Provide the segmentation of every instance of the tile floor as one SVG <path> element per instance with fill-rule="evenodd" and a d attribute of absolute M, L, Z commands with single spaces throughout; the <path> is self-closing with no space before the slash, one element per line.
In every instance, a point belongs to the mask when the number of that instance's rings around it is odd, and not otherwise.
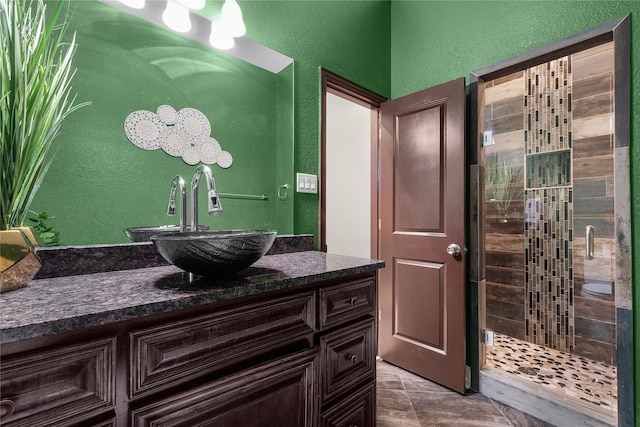
<path fill-rule="evenodd" d="M 474 427 L 551 427 L 553 426 L 479 394 L 473 394 L 464 396 L 378 359 L 377 368 L 377 427 L 461 427 L 465 426 Z"/>
<path fill-rule="evenodd" d="M 494 334 L 494 346 L 488 348 L 486 360 L 487 365 L 527 380 L 543 388 L 547 391 L 583 404 L 591 410 L 613 416 L 617 413 L 617 396 L 616 367 L 571 354 L 555 350 L 500 334 Z"/>

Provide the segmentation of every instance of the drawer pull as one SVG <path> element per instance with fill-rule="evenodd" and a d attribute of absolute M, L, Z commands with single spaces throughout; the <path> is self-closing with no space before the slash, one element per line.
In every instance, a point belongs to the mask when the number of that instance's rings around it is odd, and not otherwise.
<path fill-rule="evenodd" d="M 347 302 L 348 304 L 352 306 L 356 306 L 358 302 L 357 298 L 355 297 L 351 297 Z"/>
<path fill-rule="evenodd" d="M 14 414 L 15 410 L 15 404 L 12 400 L 6 399 L 2 399 L 0 402 L 0 417 L 8 417 Z"/>
<path fill-rule="evenodd" d="M 357 363 L 358 362 L 358 358 L 357 355 L 349 354 L 347 356 L 347 360 L 348 360 L 353 364 Z"/>

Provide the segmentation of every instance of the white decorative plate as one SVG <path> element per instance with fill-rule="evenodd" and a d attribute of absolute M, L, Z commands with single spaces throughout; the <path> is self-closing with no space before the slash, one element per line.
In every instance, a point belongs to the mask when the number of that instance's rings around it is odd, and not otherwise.
<path fill-rule="evenodd" d="M 190 136 L 195 137 L 206 137 L 210 136 L 211 130 L 210 122 L 204 114 L 198 110 L 193 108 L 182 108 L 177 114 L 176 126 L 185 132 Z"/>
<path fill-rule="evenodd" d="M 201 155 L 201 161 L 206 164 L 215 164 L 217 161 L 219 153 L 222 151 L 221 147 L 217 140 L 209 136 L 205 141 L 200 147 Z"/>
<path fill-rule="evenodd" d="M 185 140 L 183 134 L 173 127 L 167 127 L 161 139 L 161 148 L 169 155 L 177 157 L 182 156 L 184 152 L 189 146 Z"/>
<path fill-rule="evenodd" d="M 185 162 L 186 163 L 190 165 L 194 165 L 200 162 L 200 152 L 197 148 L 193 147 L 189 147 L 182 153 L 182 158 Z"/>
<path fill-rule="evenodd" d="M 161 121 L 167 125 L 172 125 L 176 123 L 177 117 L 177 113 L 175 109 L 171 106 L 167 105 L 162 105 L 157 108 L 156 113 Z"/>
<path fill-rule="evenodd" d="M 135 111 L 128 115 L 124 122 L 125 134 L 132 143 L 140 148 L 147 150 L 154 150 L 160 148 L 160 139 L 166 127 L 160 120 L 156 114 L 152 112 L 143 110 Z"/>
<path fill-rule="evenodd" d="M 232 165 L 233 161 L 233 159 L 230 153 L 226 151 L 221 151 L 218 155 L 217 159 L 217 163 L 220 167 L 224 168 L 228 168 Z"/>

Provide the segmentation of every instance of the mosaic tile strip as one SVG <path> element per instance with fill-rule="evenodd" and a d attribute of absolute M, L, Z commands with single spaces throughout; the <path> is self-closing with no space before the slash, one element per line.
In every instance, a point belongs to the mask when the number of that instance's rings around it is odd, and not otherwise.
<path fill-rule="evenodd" d="M 582 357 L 543 347 L 500 334 L 494 334 L 494 346 L 487 346 L 486 365 L 517 376 L 533 383 L 548 391 L 581 403 L 594 410 L 615 417 L 617 413 L 617 371 L 616 367 Z"/>
<path fill-rule="evenodd" d="M 571 63 L 569 57 L 563 57 L 525 70 L 524 114 L 526 171 L 525 213 L 525 337 L 527 341 L 559 350 L 572 351 L 575 345 L 574 325 L 573 242 L 573 191 L 571 187 Z"/>
<path fill-rule="evenodd" d="M 524 108 L 525 152 L 528 154 L 570 149 L 572 144 L 571 123 L 571 60 L 566 56 L 525 70 L 525 85 Z"/>
<path fill-rule="evenodd" d="M 575 345 L 574 330 L 574 309 L 573 250 L 573 233 L 572 229 L 573 217 L 572 188 L 559 188 L 525 190 L 525 336 L 528 341 L 560 350 L 571 351 Z"/>

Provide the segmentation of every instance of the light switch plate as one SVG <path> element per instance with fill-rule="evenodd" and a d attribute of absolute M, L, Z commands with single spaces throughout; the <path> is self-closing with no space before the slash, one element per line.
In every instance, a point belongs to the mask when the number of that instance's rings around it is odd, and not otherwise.
<path fill-rule="evenodd" d="M 296 176 L 297 180 L 296 191 L 300 193 L 305 193 L 318 194 L 318 188 L 317 175 L 307 174 L 301 173 L 297 173 Z"/>

